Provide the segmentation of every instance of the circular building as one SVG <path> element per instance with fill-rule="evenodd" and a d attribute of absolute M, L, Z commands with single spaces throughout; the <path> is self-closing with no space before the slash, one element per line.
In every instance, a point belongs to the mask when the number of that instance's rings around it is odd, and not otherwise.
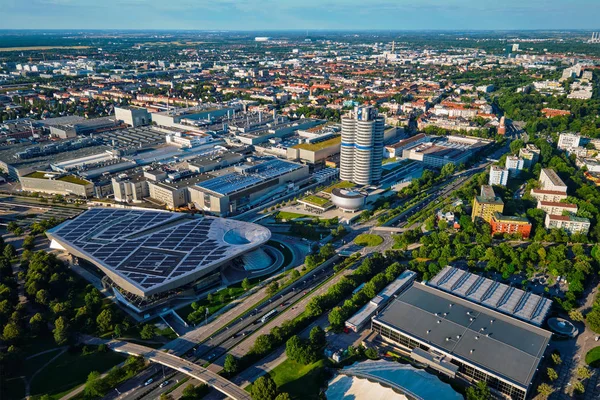
<path fill-rule="evenodd" d="M 332 203 L 338 207 L 343 211 L 350 212 L 354 212 L 362 208 L 364 205 L 366 197 L 367 195 L 357 190 L 338 188 L 334 188 L 331 193 L 331 199 Z"/>
<path fill-rule="evenodd" d="M 449 400 L 460 400 L 464 398 L 448 384 L 443 382 L 438 378 L 424 370 L 415 368 L 410 365 L 380 360 L 378 361 L 364 361 L 342 369 L 339 374 L 330 381 L 326 393 L 327 400 L 339 400 L 351 398 L 377 400 L 411 400 L 426 399 Z"/>

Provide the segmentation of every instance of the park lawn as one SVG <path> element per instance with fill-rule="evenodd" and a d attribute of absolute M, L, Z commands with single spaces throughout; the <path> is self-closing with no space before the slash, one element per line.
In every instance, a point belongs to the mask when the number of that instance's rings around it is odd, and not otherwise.
<path fill-rule="evenodd" d="M 323 384 L 323 376 L 324 368 L 328 366 L 328 361 L 323 359 L 311 364 L 305 365 L 288 359 L 269 372 L 269 373 L 277 385 L 279 391 L 289 393 L 292 399 L 318 399 L 320 390 Z"/>
<path fill-rule="evenodd" d="M 586 363 L 592 367 L 600 367 L 600 346 L 599 346 L 590 350 L 586 355 L 585 359 Z"/>
<path fill-rule="evenodd" d="M 87 377 L 92 370 L 104 373 L 125 360 L 125 356 L 120 354 L 108 351 L 103 353 L 97 352 L 86 355 L 80 353 L 74 354 L 67 351 L 50 364 L 36 376 L 31 385 L 31 395 L 41 395 L 45 394 L 54 395 L 67 391 L 86 382 Z"/>
<path fill-rule="evenodd" d="M 377 246 L 383 243 L 383 239 L 381 236 L 373 234 L 360 234 L 354 239 L 354 243 L 360 246 L 370 247 Z"/>
<path fill-rule="evenodd" d="M 283 211 L 279 211 L 276 216 L 275 218 L 279 220 L 291 220 L 301 218 L 311 218 L 311 216 L 303 214 L 288 212 Z"/>

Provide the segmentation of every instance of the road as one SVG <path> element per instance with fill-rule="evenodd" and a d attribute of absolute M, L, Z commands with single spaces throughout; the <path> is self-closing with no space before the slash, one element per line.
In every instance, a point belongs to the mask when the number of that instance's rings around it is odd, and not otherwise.
<path fill-rule="evenodd" d="M 142 356 L 150 361 L 164 365 L 183 373 L 195 379 L 197 379 L 209 385 L 223 394 L 236 400 L 251 400 L 249 393 L 233 383 L 217 374 L 192 362 L 162 351 L 131 343 L 122 341 L 112 341 L 107 344 L 111 350 L 132 355 Z"/>

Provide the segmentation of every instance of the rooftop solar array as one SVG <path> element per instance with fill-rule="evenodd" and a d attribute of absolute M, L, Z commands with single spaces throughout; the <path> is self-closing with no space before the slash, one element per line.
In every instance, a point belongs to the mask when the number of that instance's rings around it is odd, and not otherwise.
<path fill-rule="evenodd" d="M 142 296 L 162 292 L 161 287 L 176 280 L 205 270 L 209 272 L 215 267 L 230 259 L 254 248 L 268 239 L 270 232 L 265 228 L 252 224 L 231 220 L 208 217 L 197 218 L 187 214 L 142 210 L 130 210 L 103 208 L 92 208 L 74 219 L 66 222 L 48 231 L 48 236 L 68 250 L 73 249 L 75 254 L 88 259 L 103 269 L 114 281 L 115 275 L 133 286 L 123 288 Z M 238 235 L 247 239 L 235 242 L 226 238 Z"/>
<path fill-rule="evenodd" d="M 552 301 L 543 297 L 472 273 L 449 266 L 447 266 L 428 282 L 429 285 L 470 300 L 485 306 L 539 326 L 541 325 L 550 309 Z"/>
<path fill-rule="evenodd" d="M 542 329 L 518 320 L 423 284 L 415 284 L 400 295 L 385 309 L 376 316 L 372 321 L 388 326 L 456 358 L 475 366 L 509 382 L 527 388 L 532 379 L 544 353 L 552 334 Z"/>
<path fill-rule="evenodd" d="M 277 159 L 273 159 L 253 166 L 247 167 L 241 172 L 235 172 L 201 182 L 196 186 L 224 196 L 240 191 L 258 184 L 278 177 L 303 167 L 297 164 Z"/>

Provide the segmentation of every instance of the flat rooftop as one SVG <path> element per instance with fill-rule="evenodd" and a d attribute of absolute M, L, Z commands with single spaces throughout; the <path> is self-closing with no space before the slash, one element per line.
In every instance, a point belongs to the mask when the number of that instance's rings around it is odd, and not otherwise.
<path fill-rule="evenodd" d="M 243 190 L 268 180 L 276 178 L 280 176 L 304 167 L 296 163 L 275 159 L 254 165 L 241 167 L 239 168 L 243 168 L 243 172 L 234 172 L 211 179 L 205 181 L 197 185 L 199 188 L 210 191 L 219 195 L 224 196 Z"/>
<path fill-rule="evenodd" d="M 437 348 L 455 358 L 470 364 L 523 388 L 528 388 L 552 335 L 550 332 L 494 311 L 440 290 L 421 284 L 414 284 L 399 296 L 385 309 L 372 319 L 393 329 L 408 335 L 432 347 Z"/>
<path fill-rule="evenodd" d="M 226 262 L 265 243 L 272 236 L 268 229 L 255 224 L 212 217 L 197 217 L 187 214 L 153 210 L 98 208 L 92 208 L 75 218 L 47 231 L 47 235 L 52 241 L 51 248 L 65 250 L 74 255 L 92 262 L 117 284 L 128 292 L 144 297 L 175 289 L 183 285 L 190 283 L 211 272 Z"/>

